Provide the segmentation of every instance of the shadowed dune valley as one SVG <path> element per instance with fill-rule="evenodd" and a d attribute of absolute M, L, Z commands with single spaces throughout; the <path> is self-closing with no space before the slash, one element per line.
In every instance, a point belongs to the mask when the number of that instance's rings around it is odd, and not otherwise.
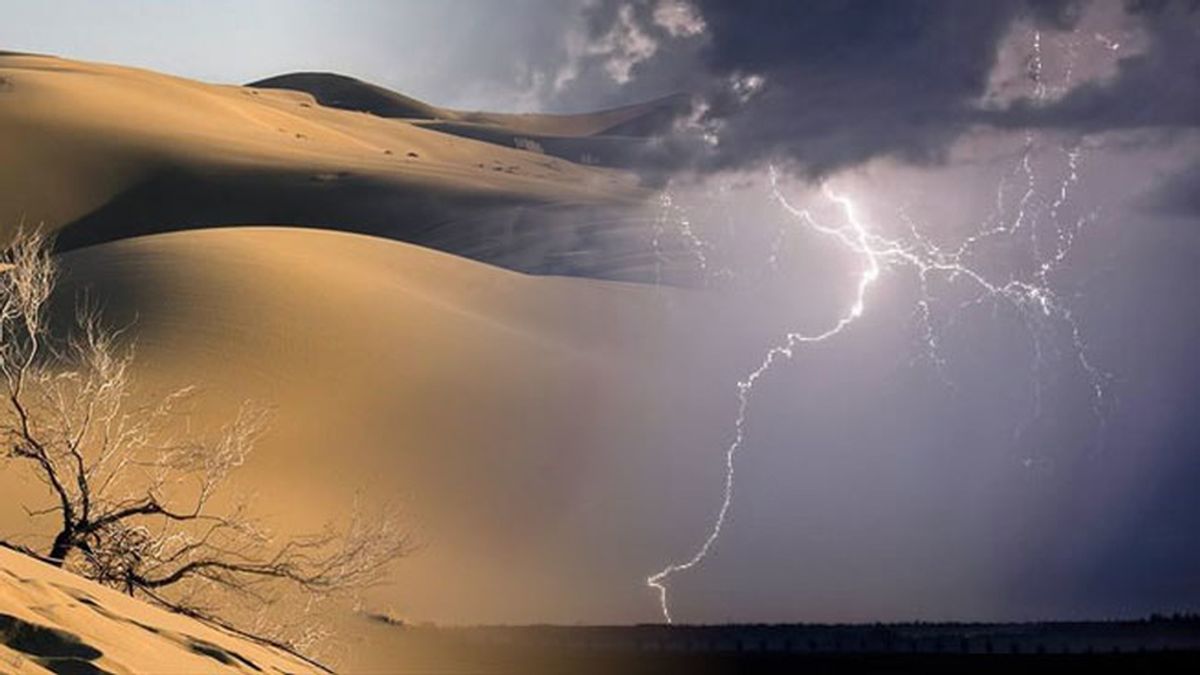
<path fill-rule="evenodd" d="M 1200 8 L 1190 1 L 922 1 L 515 0 L 175 3 L 0 2 L 0 645 L 0 674 L 350 673 L 413 674 L 1194 672 L 1200 661 L 1200 500 L 1194 356 L 1200 309 L 1186 300 L 1199 282 Z"/>

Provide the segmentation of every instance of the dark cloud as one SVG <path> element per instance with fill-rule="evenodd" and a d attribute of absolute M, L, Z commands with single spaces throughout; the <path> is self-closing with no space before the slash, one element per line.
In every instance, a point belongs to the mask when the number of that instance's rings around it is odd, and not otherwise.
<path fill-rule="evenodd" d="M 757 2 L 732 4 L 708 0 L 699 3 L 711 29 L 711 45 L 704 57 L 720 85 L 744 73 L 758 73 L 766 79 L 762 93 L 743 102 L 735 95 L 716 93 L 711 118 L 722 121 L 721 147 L 707 160 L 720 168 L 773 157 L 785 160 L 809 174 L 825 173 L 881 155 L 894 155 L 918 162 L 933 159 L 963 129 L 967 105 L 984 93 L 999 43 L 1022 6 L 1013 2 L 968 3 L 935 1 L 892 3 L 845 0 L 810 3 Z"/>
<path fill-rule="evenodd" d="M 867 0 L 825 0 L 799 3 L 758 0 L 737 3 L 703 0 L 693 3 L 705 25 L 704 35 L 682 40 L 655 21 L 655 11 L 663 2 L 612 0 L 595 4 L 587 16 L 588 36 L 597 45 L 618 30 L 636 30 L 655 44 L 654 53 L 630 65 L 631 80 L 622 90 L 631 95 L 661 93 L 666 82 L 698 92 L 701 104 L 682 135 L 666 140 L 643 158 L 650 167 L 669 169 L 683 165 L 703 169 L 735 168 L 769 160 L 780 162 L 808 175 L 820 175 L 882 155 L 897 156 L 915 162 L 933 161 L 973 121 L 973 104 L 985 91 L 999 44 L 1015 19 L 1024 15 L 1048 27 L 1069 28 L 1079 15 L 1078 3 L 1066 1 L 965 3 L 946 0 L 880 3 Z M 602 69 L 607 54 L 599 53 L 579 73 Z M 581 76 L 578 83 L 595 92 L 595 83 Z"/>
<path fill-rule="evenodd" d="M 1047 31 L 1074 29 L 1089 4 L 1070 0 L 999 0 L 984 3 L 931 0 L 880 3 L 867 0 L 817 0 L 810 2 L 691 0 L 705 27 L 702 34 L 679 35 L 658 22 L 656 12 L 668 0 L 604 0 L 586 9 L 586 41 L 571 62 L 569 80 L 553 100 L 580 107 L 655 96 L 682 88 L 697 95 L 698 106 L 670 137 L 647 149 L 641 160 L 646 168 L 720 170 L 774 161 L 813 178 L 886 155 L 915 163 L 938 162 L 952 141 L 972 127 L 1059 127 L 1085 132 L 1127 128 L 1195 126 L 1200 112 L 1200 45 L 1195 1 L 1147 0 L 1128 4 L 1125 11 L 1147 31 L 1147 49 L 1119 61 L 1116 77 L 1083 84 L 1049 105 L 1022 98 L 1002 108 L 981 107 L 1001 44 L 1017 20 L 1027 20 Z"/>

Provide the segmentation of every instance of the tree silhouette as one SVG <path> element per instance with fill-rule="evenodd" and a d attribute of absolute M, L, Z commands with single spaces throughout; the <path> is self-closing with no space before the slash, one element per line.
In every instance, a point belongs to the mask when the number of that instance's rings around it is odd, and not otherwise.
<path fill-rule="evenodd" d="M 47 239 L 38 232 L 20 231 L 0 257 L 0 432 L 9 462 L 27 470 L 48 489 L 48 503 L 26 510 L 31 517 L 53 517 L 57 530 L 40 558 L 100 583 L 273 644 L 304 651 L 325 634 L 307 620 L 270 622 L 268 610 L 291 590 L 315 600 L 377 584 L 389 563 L 413 550 L 413 539 L 393 513 L 367 519 L 356 507 L 348 525 L 277 542 L 256 520 L 245 501 L 215 500 L 232 473 L 243 466 L 268 423 L 267 409 L 247 402 L 224 428 L 206 435 L 189 430 L 186 411 L 196 389 L 187 386 L 147 402 L 132 396 L 131 375 L 135 349 L 122 345 L 121 332 L 107 328 L 95 304 L 78 303 L 70 329 L 62 340 L 52 336 L 46 311 L 58 273 Z M 256 609 L 258 619 L 252 627 L 239 626 L 233 617 L 251 616 Z"/>

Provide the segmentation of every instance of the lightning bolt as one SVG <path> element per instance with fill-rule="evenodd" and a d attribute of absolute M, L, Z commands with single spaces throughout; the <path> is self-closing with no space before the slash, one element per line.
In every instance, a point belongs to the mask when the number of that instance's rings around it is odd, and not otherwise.
<path fill-rule="evenodd" d="M 668 234 L 668 223 L 673 224 L 676 236 L 683 242 L 693 258 L 702 281 L 706 281 L 709 275 L 710 262 L 707 254 L 708 244 L 696 233 L 686 209 L 678 204 L 670 191 L 664 191 L 659 198 L 659 208 L 651 230 L 651 245 L 655 262 L 655 271 L 656 285 L 661 285 L 663 266 L 671 262 L 671 257 L 664 252 L 664 241 Z"/>
<path fill-rule="evenodd" d="M 819 221 L 808 209 L 797 207 L 783 194 L 775 167 L 769 167 L 770 195 L 797 226 L 834 242 L 860 260 L 852 301 L 826 329 L 814 333 L 788 332 L 779 343 L 767 350 L 759 364 L 737 383 L 737 405 L 732 438 L 724 453 L 725 472 L 721 504 L 705 538 L 690 556 L 669 564 L 644 580 L 657 594 L 664 621 L 673 623 L 669 599 L 669 580 L 698 566 L 709 556 L 727 523 L 734 495 L 736 458 L 745 443 L 748 411 L 755 386 L 778 362 L 791 359 L 801 346 L 830 340 L 850 329 L 866 310 L 870 291 L 886 273 L 909 269 L 919 281 L 916 313 L 926 354 L 948 385 L 935 324 L 930 282 L 935 279 L 972 288 L 974 295 L 958 306 L 955 316 L 984 303 L 1013 307 L 1030 333 L 1033 368 L 1033 418 L 1042 415 L 1040 375 L 1052 337 L 1064 334 L 1075 361 L 1087 379 L 1091 401 L 1101 435 L 1109 402 L 1107 384 L 1111 376 L 1092 363 L 1082 331 L 1069 305 L 1055 291 L 1050 278 L 1068 257 L 1076 236 L 1095 216 L 1094 211 L 1065 226 L 1060 219 L 1078 181 L 1083 152 L 1081 145 L 1064 149 L 1065 169 L 1051 200 L 1040 198 L 1035 164 L 1036 138 L 1028 132 L 1014 170 L 1000 180 L 992 213 L 956 247 L 945 249 L 921 234 L 920 226 L 902 209 L 899 215 L 909 235 L 905 238 L 887 237 L 865 223 L 853 198 L 834 189 L 828 182 L 821 185 L 821 195 L 840 211 L 842 224 L 832 225 Z M 1026 237 L 1035 265 L 1026 275 L 1013 274 L 1006 279 L 994 279 L 970 264 L 988 239 Z M 1048 90 L 1042 76 L 1041 33 L 1033 31 L 1029 73 L 1035 99 L 1042 102 Z M 1009 176 L 1021 175 L 1024 187 L 1012 218 L 1007 220 Z M 1054 228 L 1053 251 L 1048 253 L 1038 231 L 1047 225 Z M 779 252 L 772 248 L 769 262 L 776 263 Z M 1023 464 L 1030 467 L 1036 460 L 1026 457 Z"/>
<path fill-rule="evenodd" d="M 739 404 L 736 417 L 734 438 L 725 454 L 726 470 L 722 503 L 708 536 L 690 558 L 682 562 L 671 564 L 647 579 L 647 584 L 658 592 L 663 617 L 669 623 L 673 622 L 668 600 L 667 579 L 674 574 L 691 569 L 704 560 L 720 536 L 732 503 L 734 483 L 734 460 L 745 439 L 745 424 L 751 393 L 757 381 L 770 370 L 777 360 L 791 357 L 800 344 L 825 341 L 839 334 L 864 313 L 867 290 L 879 279 L 881 253 L 872 247 L 871 237 L 855 216 L 853 201 L 826 188 L 825 195 L 841 206 L 849 223 L 849 228 L 826 227 L 820 224 L 805 211 L 798 210 L 790 205 L 778 190 L 777 174 L 772 166 L 771 175 L 773 192 L 783 206 L 819 233 L 835 238 L 848 248 L 862 255 L 865 262 L 857 284 L 856 298 L 846 313 L 828 330 L 815 334 L 789 333 L 783 343 L 768 350 L 760 364 L 737 384 Z"/>
<path fill-rule="evenodd" d="M 860 217 L 854 200 L 824 183 L 821 194 L 840 209 L 846 224 L 834 226 L 819 222 L 809 210 L 794 206 L 781 191 L 777 170 L 770 168 L 771 196 L 802 227 L 828 238 L 859 258 L 860 264 L 853 299 L 845 311 L 825 330 L 813 333 L 789 332 L 783 341 L 768 350 L 758 366 L 737 383 L 738 404 L 732 440 L 725 452 L 725 476 L 721 505 L 705 539 L 689 558 L 668 565 L 645 580 L 657 593 L 664 621 L 672 623 L 667 582 L 673 575 L 693 569 L 707 558 L 725 528 L 733 498 L 735 481 L 735 458 L 745 441 L 746 419 L 754 386 L 780 361 L 792 358 L 802 345 L 827 341 L 847 331 L 866 311 L 869 292 L 887 271 L 905 267 L 917 273 L 921 291 L 917 309 L 924 318 L 926 347 L 935 363 L 942 363 L 931 315 L 930 279 L 937 276 L 951 282 L 961 281 L 973 285 L 978 295 L 961 308 L 991 300 L 1009 303 L 1031 322 L 1056 320 L 1065 325 L 1080 364 L 1089 377 L 1098 415 L 1104 408 L 1108 375 L 1091 364 L 1079 326 L 1069 308 L 1047 284 L 1013 278 L 1004 282 L 994 282 L 965 262 L 970 245 L 946 252 L 919 235 L 911 242 L 876 234 Z M 1025 194 L 1015 222 L 1001 230 L 1011 234 L 1027 227 L 1025 206 L 1031 198 Z M 1059 237 L 1060 249 L 1053 260 L 1063 260 L 1071 239 Z M 1033 325 L 1029 323 L 1034 339 L 1035 360 L 1040 362 L 1042 349 Z M 1045 262 L 1037 269 L 1040 281 L 1054 265 Z M 1059 197 L 1065 202 L 1068 185 L 1064 184 Z M 1028 154 L 1021 161 L 1030 174 Z M 1077 180 L 1073 162 L 1069 181 Z"/>

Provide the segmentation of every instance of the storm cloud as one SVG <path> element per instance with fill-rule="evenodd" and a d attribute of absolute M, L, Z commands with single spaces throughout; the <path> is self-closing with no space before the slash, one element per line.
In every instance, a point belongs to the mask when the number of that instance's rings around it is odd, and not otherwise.
<path fill-rule="evenodd" d="M 1085 80 L 1051 102 L 1024 96 L 998 106 L 984 104 L 1001 45 L 1019 21 L 1048 33 L 1073 30 L 1091 4 L 1066 0 L 1011 0 L 983 3 L 930 0 L 901 3 L 837 0 L 795 3 L 760 0 L 733 4 L 712 0 L 604 0 L 585 7 L 583 27 L 569 37 L 564 64 L 555 73 L 547 98 L 557 107 L 580 108 L 654 97 L 681 88 L 694 95 L 692 110 L 642 159 L 647 168 L 715 170 L 740 169 L 774 161 L 812 179 L 883 156 L 919 164 L 940 161 L 951 143 L 973 128 L 1058 128 L 1087 133 L 1114 129 L 1195 127 L 1200 109 L 1200 13 L 1196 2 L 1131 2 L 1123 6 L 1123 15 L 1146 34 L 1146 48 L 1118 59 L 1116 77 Z"/>

